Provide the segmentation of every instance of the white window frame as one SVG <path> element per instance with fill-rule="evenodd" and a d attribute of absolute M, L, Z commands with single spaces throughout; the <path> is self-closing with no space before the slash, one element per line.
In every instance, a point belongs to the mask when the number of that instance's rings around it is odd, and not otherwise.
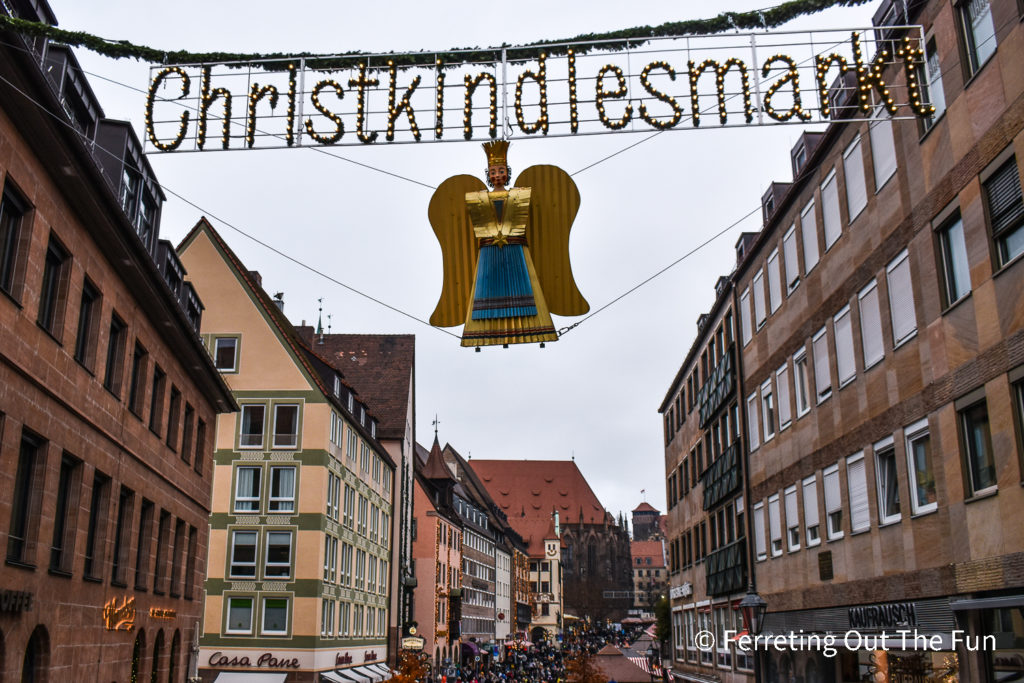
<path fill-rule="evenodd" d="M 866 464 L 863 449 L 846 458 L 847 484 L 847 492 L 849 499 L 851 533 L 855 534 L 869 530 L 871 526 L 870 505 L 867 480 Z"/>
<path fill-rule="evenodd" d="M 760 501 L 753 506 L 753 520 L 756 561 L 760 562 L 767 559 L 767 551 L 765 535 L 765 517 L 764 502 Z"/>
<path fill-rule="evenodd" d="M 839 473 L 838 463 L 823 469 L 823 483 L 826 519 L 826 538 L 830 541 L 840 539 L 844 537 L 842 522 L 843 511 L 842 506 L 841 483 Z M 837 524 L 833 516 L 837 512 L 839 515 Z M 830 496 L 830 490 L 834 488 L 834 493 Z M 829 485 L 834 481 L 834 487 Z"/>
<path fill-rule="evenodd" d="M 835 348 L 837 362 L 838 386 L 841 389 L 856 379 L 856 366 L 854 344 L 852 316 L 850 306 L 846 304 L 833 318 L 833 341 Z"/>
<path fill-rule="evenodd" d="M 790 401 L 790 384 L 788 368 L 789 363 L 788 359 L 775 373 L 776 379 L 776 406 L 779 422 L 779 430 L 780 432 L 788 428 L 792 422 L 792 411 Z"/>
<path fill-rule="evenodd" d="M 258 531 L 250 529 L 233 529 L 231 533 L 231 553 L 229 559 L 229 577 L 242 579 L 255 580 L 257 575 L 259 535 Z M 237 541 L 240 534 L 249 535 L 253 538 L 252 546 L 253 550 L 253 560 L 250 562 L 236 562 L 235 557 L 235 552 L 239 545 Z M 234 572 L 236 567 L 251 567 L 253 573 L 249 574 L 242 574 Z"/>
<path fill-rule="evenodd" d="M 757 414 L 757 394 L 756 392 L 749 395 L 746 400 L 749 450 L 752 451 L 757 449 L 760 445 L 759 436 L 759 422 Z"/>
<path fill-rule="evenodd" d="M 928 131 L 934 126 L 936 121 L 942 117 L 946 109 L 946 103 L 941 74 L 941 66 L 937 49 L 936 50 L 934 34 L 930 33 L 925 39 L 926 51 L 926 59 L 923 69 L 919 72 L 919 77 L 923 76 L 927 83 L 927 93 L 935 111 L 931 117 L 923 120 L 924 130 Z"/>
<path fill-rule="evenodd" d="M 809 363 L 806 345 L 793 355 L 794 378 L 794 393 L 797 419 L 809 413 L 813 404 L 810 400 L 811 383 L 809 373 Z"/>
<path fill-rule="evenodd" d="M 817 486 L 817 475 L 812 475 L 802 480 L 803 505 L 806 539 L 806 544 L 808 548 L 820 545 L 821 541 L 820 516 L 818 507 Z"/>
<path fill-rule="evenodd" d="M 778 310 L 782 303 L 781 268 L 779 260 L 779 251 L 777 247 L 768 257 L 766 268 L 767 272 L 769 315 L 774 313 Z"/>
<path fill-rule="evenodd" d="M 750 290 L 748 286 L 740 296 L 739 300 L 742 338 L 743 346 L 745 346 L 752 340 L 752 325 L 749 296 Z"/>
<path fill-rule="evenodd" d="M 774 438 L 776 432 L 775 425 L 775 413 L 774 396 L 770 378 L 760 385 L 760 393 L 762 426 L 765 444 Z"/>
<path fill-rule="evenodd" d="M 867 193 L 863 154 L 860 135 L 857 135 L 843 153 L 843 162 L 845 186 L 849 218 L 849 223 L 853 223 L 867 205 Z"/>
<path fill-rule="evenodd" d="M 812 338 L 812 346 L 814 370 L 814 380 L 816 401 L 819 405 L 830 398 L 832 393 L 832 386 L 830 370 L 830 358 L 826 327 L 822 327 Z M 827 387 L 822 380 L 822 377 L 827 383 Z"/>
<path fill-rule="evenodd" d="M 271 529 L 266 532 L 264 547 L 265 546 L 263 569 L 263 575 L 265 580 L 275 581 L 280 580 L 290 580 L 293 574 L 292 567 L 292 561 L 295 555 L 295 535 L 293 531 L 281 529 Z M 276 535 L 287 535 L 288 539 L 288 560 L 286 563 L 280 562 L 271 562 L 270 555 L 271 538 Z M 287 570 L 285 574 L 276 573 L 272 573 L 272 569 L 276 571 L 283 569 Z M 280 545 L 278 542 L 273 545 Z"/>
<path fill-rule="evenodd" d="M 239 369 L 239 338 L 235 336 L 222 336 L 213 338 L 213 358 L 215 367 L 219 372 L 226 373 L 237 373 Z M 219 347 L 221 342 L 231 342 L 233 347 L 232 364 L 230 367 L 223 367 L 217 365 L 219 354 Z"/>
<path fill-rule="evenodd" d="M 297 469 L 295 466 L 270 466 L 270 484 L 268 492 L 268 512 L 272 514 L 290 513 L 294 513 L 296 509 Z M 274 495 L 274 482 L 275 474 L 283 473 L 284 470 L 291 470 L 291 491 L 290 495 Z M 275 508 L 275 503 L 279 506 Z"/>
<path fill-rule="evenodd" d="M 820 259 L 820 250 L 818 242 L 818 230 L 815 206 L 815 201 L 812 197 L 801 211 L 801 232 L 802 250 L 804 261 L 804 273 L 807 274 L 816 266 Z"/>
<path fill-rule="evenodd" d="M 254 609 L 256 605 L 256 599 L 252 596 L 229 596 L 227 599 L 227 609 L 225 634 L 235 635 L 238 634 L 251 635 L 254 631 Z M 249 627 L 245 630 L 233 628 L 231 624 L 232 603 L 237 600 L 248 600 L 250 604 L 249 607 Z"/>
<path fill-rule="evenodd" d="M 801 546 L 801 536 L 800 529 L 799 510 L 797 496 L 797 487 L 795 484 L 788 487 L 784 490 L 784 499 L 786 514 L 786 536 L 788 551 L 793 552 L 800 550 Z"/>
<path fill-rule="evenodd" d="M 790 227 L 783 237 L 783 249 L 784 271 L 787 296 L 791 295 L 797 288 L 800 283 L 800 268 L 797 255 L 796 232 L 796 227 L 794 222 Z"/>
<path fill-rule="evenodd" d="M 274 403 L 273 408 L 274 417 L 273 424 L 273 449 L 295 449 L 298 447 L 299 435 L 301 432 L 301 407 L 299 403 Z M 279 434 L 278 429 L 279 411 L 286 408 L 293 408 L 295 411 L 295 430 L 294 434 Z M 291 441 L 278 440 L 283 437 L 294 436 Z"/>
<path fill-rule="evenodd" d="M 263 467 L 259 466 L 237 466 L 235 474 L 235 492 L 233 508 L 233 512 L 238 513 L 257 513 L 261 510 L 262 478 Z M 242 482 L 242 478 L 241 474 L 243 470 L 254 472 L 256 481 L 256 495 L 240 495 L 240 486 Z M 248 505 L 240 506 L 240 503 L 254 504 L 254 508 Z"/>
<path fill-rule="evenodd" d="M 891 435 L 877 442 L 873 446 L 877 503 L 879 526 L 900 522 L 902 516 L 902 507 L 899 495 L 899 476 L 897 466 L 897 457 L 895 451 L 894 440 Z M 886 495 L 889 486 L 896 486 L 896 502 L 899 509 L 895 514 L 887 514 L 885 508 Z M 893 467 L 893 482 L 883 481 L 883 475 L 886 470 L 882 465 L 881 460 L 882 456 L 887 454 L 891 458 Z"/>
<path fill-rule="evenodd" d="M 765 293 L 763 269 L 759 269 L 753 277 L 751 285 L 754 308 L 754 320 L 756 329 L 759 330 L 765 325 L 767 318 L 767 309 L 765 297 Z"/>
<path fill-rule="evenodd" d="M 916 307 L 912 290 L 912 275 L 910 271 L 909 252 L 905 249 L 887 265 L 886 276 L 891 320 L 893 328 L 893 347 L 897 348 L 914 338 L 917 334 Z M 909 305 L 909 314 L 912 319 L 912 327 L 899 336 L 898 326 L 901 330 L 906 325 L 898 325 L 897 314 L 897 306 L 894 302 L 894 295 L 908 298 L 895 301 L 906 301 Z M 906 270 L 906 283 L 898 281 L 894 284 L 894 273 L 905 264 Z"/>
<path fill-rule="evenodd" d="M 823 232 L 825 239 L 825 252 L 829 251 L 842 235 L 842 223 L 839 205 L 838 182 L 836 170 L 832 168 L 820 186 L 823 218 Z"/>
<path fill-rule="evenodd" d="M 862 353 L 865 372 L 879 363 L 885 358 L 884 341 L 884 334 L 882 329 L 879 297 L 877 281 L 873 280 L 858 293 L 858 305 L 862 343 Z"/>
<path fill-rule="evenodd" d="M 777 557 L 783 555 L 783 538 L 781 522 L 781 510 L 780 495 L 777 493 L 768 497 L 768 513 L 769 531 L 770 549 L 772 557 Z"/>
<path fill-rule="evenodd" d="M 239 445 L 240 449 L 252 449 L 257 450 L 262 449 L 265 441 L 267 422 L 267 405 L 259 403 L 252 404 L 241 404 L 239 416 Z M 246 434 L 244 431 L 246 412 L 257 409 L 262 410 L 263 415 L 262 420 L 262 431 L 258 435 L 254 434 Z M 258 436 L 259 442 L 246 442 L 246 436 L 253 437 Z"/>
<path fill-rule="evenodd" d="M 937 231 L 943 282 L 943 303 L 947 309 L 971 294 L 972 288 L 969 263 L 966 247 L 962 216 L 958 214 L 951 219 L 945 222 Z M 953 234 L 958 234 L 958 239 Z"/>
<path fill-rule="evenodd" d="M 930 441 L 930 432 L 927 417 L 909 425 L 904 428 L 904 441 L 906 450 L 910 488 L 911 510 L 913 515 L 921 515 L 936 511 L 938 506 L 937 495 L 936 500 L 930 503 L 920 504 L 917 498 L 917 490 L 919 483 L 917 479 L 917 467 L 914 458 L 914 443 L 922 437 L 929 438 L 929 456 L 931 460 Z M 933 481 L 935 477 L 935 466 L 933 460 L 929 464 Z M 933 487 L 936 482 L 932 481 Z"/>
<path fill-rule="evenodd" d="M 290 599 L 286 596 L 263 596 L 261 599 L 261 618 L 260 631 L 261 635 L 287 635 L 289 626 L 291 619 Z M 271 600 L 283 600 L 285 603 L 285 626 L 283 630 L 269 630 L 266 626 L 266 617 L 267 603 Z"/>

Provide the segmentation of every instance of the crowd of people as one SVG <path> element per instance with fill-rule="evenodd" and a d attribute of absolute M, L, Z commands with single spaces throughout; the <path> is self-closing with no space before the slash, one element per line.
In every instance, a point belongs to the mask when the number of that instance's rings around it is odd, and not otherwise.
<path fill-rule="evenodd" d="M 594 627 L 578 627 L 565 632 L 562 642 L 543 640 L 531 643 L 522 641 L 506 644 L 495 658 L 492 652 L 480 657 L 472 657 L 460 664 L 450 661 L 437 662 L 420 682 L 425 683 L 567 683 L 567 663 L 581 652 L 594 655 L 608 644 L 627 649 L 640 633 L 598 626 Z"/>

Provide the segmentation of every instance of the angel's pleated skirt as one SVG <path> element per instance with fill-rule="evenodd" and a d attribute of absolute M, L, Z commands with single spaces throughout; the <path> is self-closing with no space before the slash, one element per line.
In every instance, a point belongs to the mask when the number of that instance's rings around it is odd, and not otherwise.
<path fill-rule="evenodd" d="M 462 338 L 462 346 L 474 346 L 555 341 L 557 336 L 528 248 L 525 244 L 508 244 L 504 246 L 490 244 L 481 246 L 472 296 L 472 306 L 467 316 Z"/>

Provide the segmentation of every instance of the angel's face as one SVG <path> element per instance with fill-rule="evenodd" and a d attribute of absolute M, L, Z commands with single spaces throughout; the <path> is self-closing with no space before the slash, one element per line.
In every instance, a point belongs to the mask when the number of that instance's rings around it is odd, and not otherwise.
<path fill-rule="evenodd" d="M 502 188 L 508 183 L 508 167 L 503 164 L 498 165 L 489 165 L 487 176 L 491 187 Z"/>

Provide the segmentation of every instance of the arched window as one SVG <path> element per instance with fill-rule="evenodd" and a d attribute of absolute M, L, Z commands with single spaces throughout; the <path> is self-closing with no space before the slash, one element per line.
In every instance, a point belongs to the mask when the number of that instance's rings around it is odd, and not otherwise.
<path fill-rule="evenodd" d="M 48 683 L 48 676 L 50 643 L 48 634 L 44 626 L 38 625 L 32 633 L 26 646 L 23 662 L 21 683 Z"/>
<path fill-rule="evenodd" d="M 139 674 L 142 668 L 142 660 L 144 656 L 145 640 L 144 630 L 140 630 L 137 634 L 133 646 L 129 683 L 139 683 Z"/>
<path fill-rule="evenodd" d="M 163 658 L 164 638 L 164 634 L 161 628 L 157 634 L 154 642 L 151 667 L 150 683 L 159 683 L 159 675 Z"/>
<path fill-rule="evenodd" d="M 180 630 L 175 630 L 172 640 L 168 665 L 167 683 L 176 683 L 178 667 L 178 660 L 180 656 L 180 643 L 181 639 Z"/>

